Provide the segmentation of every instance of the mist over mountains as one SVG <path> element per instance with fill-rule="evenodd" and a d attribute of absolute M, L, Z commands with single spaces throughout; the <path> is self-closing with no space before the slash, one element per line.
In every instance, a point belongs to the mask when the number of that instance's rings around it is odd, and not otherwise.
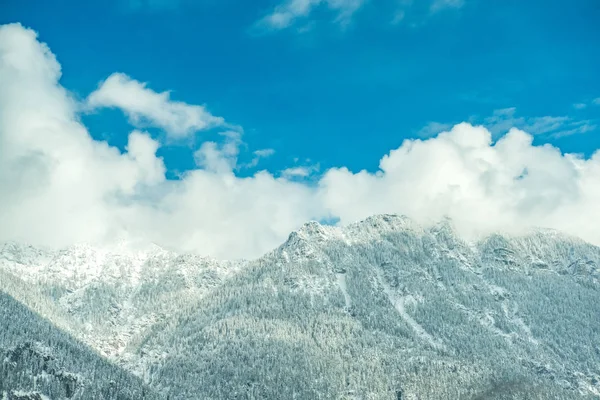
<path fill-rule="evenodd" d="M 104 249 L 82 244 L 59 250 L 40 249 L 17 243 L 4 243 L 0 250 L 0 392 L 6 399 L 130 399 L 147 398 L 184 399 L 572 399 L 600 397 L 600 248 L 552 230 L 535 230 L 520 236 L 492 235 L 475 242 L 463 240 L 448 219 L 426 228 L 401 215 L 378 215 L 345 227 L 324 226 L 312 221 L 290 235 L 285 243 L 258 259 L 247 261 L 222 261 L 191 254 L 177 254 L 158 247 Z"/>

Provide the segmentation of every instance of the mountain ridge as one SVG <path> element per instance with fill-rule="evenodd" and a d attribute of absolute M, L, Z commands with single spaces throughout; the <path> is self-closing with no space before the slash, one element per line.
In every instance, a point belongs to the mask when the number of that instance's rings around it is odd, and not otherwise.
<path fill-rule="evenodd" d="M 600 395 L 600 348 L 589 344 L 599 342 L 597 317 L 600 313 L 600 248 L 555 231 L 536 229 L 521 237 L 496 234 L 474 242 L 462 239 L 448 219 L 426 228 L 403 216 L 383 214 L 343 227 L 329 226 L 310 221 L 292 233 L 283 244 L 255 260 L 221 261 L 195 255 L 181 255 L 154 247 L 147 253 L 116 254 L 84 246 L 61 252 L 46 265 L 25 265 L 14 260 L 37 263 L 45 254 L 27 246 L 21 256 L 16 245 L 9 246 L 10 257 L 0 251 L 0 270 L 34 286 L 37 294 L 21 300 L 42 311 L 47 303 L 49 317 L 64 320 L 59 326 L 165 395 L 180 399 L 195 398 L 191 393 L 202 393 L 208 398 L 230 398 L 217 374 L 232 377 L 227 387 L 235 388 L 243 398 L 281 398 L 282 393 L 301 398 L 389 398 L 401 392 L 405 398 L 473 398 L 508 383 L 517 398 L 533 390 L 534 398 L 578 398 Z M 240 351 L 256 371 L 246 373 L 230 364 Z M 290 367 L 285 359 L 300 358 L 304 366 Z M 294 381 L 282 376 L 284 366 Z M 453 381 L 471 382 L 459 388 Z M 274 377 L 289 386 L 283 390 Z M 185 371 L 185 379 L 172 371 Z M 357 360 L 371 360 L 362 367 Z M 253 376 L 250 386 L 244 376 Z"/>

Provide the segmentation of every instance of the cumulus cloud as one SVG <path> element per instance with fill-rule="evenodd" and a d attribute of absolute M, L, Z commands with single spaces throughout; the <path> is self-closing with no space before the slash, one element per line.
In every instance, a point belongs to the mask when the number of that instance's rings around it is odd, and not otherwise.
<path fill-rule="evenodd" d="M 193 105 L 171 100 L 169 92 L 158 93 L 148 88 L 146 83 L 139 82 L 122 73 L 114 73 L 101 83 L 98 88 L 88 96 L 87 103 L 88 108 L 95 109 L 106 107 L 121 109 L 129 118 L 130 122 L 139 127 L 153 126 L 163 128 L 172 138 L 179 138 L 187 136 L 195 132 L 225 125 L 224 118 L 214 116 L 203 106 Z"/>
<path fill-rule="evenodd" d="M 143 132 L 136 130 L 131 133 L 125 154 L 103 142 L 93 140 L 78 118 L 77 111 L 80 107 L 59 83 L 61 67 L 47 46 L 37 40 L 36 33 L 17 24 L 0 26 L 0 222 L 0 241 L 14 240 L 49 246 L 64 246 L 80 241 L 103 243 L 118 237 L 153 241 L 170 248 L 224 257 L 254 256 L 274 245 L 294 227 L 318 215 L 311 200 L 312 189 L 263 173 L 243 179 L 235 176 L 231 170 L 237 156 L 240 140 L 238 132 L 224 133 L 224 143 L 204 143 L 196 153 L 199 169 L 184 174 L 181 180 L 167 181 L 163 161 L 155 155 L 160 144 Z M 162 121 L 170 126 L 171 116 L 169 111 Z M 151 106 L 144 105 L 134 110 L 154 109 L 156 103 Z M 141 90 L 142 97 L 149 93 Z"/>
<path fill-rule="evenodd" d="M 205 170 L 217 173 L 231 173 L 237 165 L 237 159 L 239 152 L 239 148 L 242 143 L 240 132 L 228 131 L 220 134 L 225 137 L 225 141 L 220 144 L 212 141 L 204 142 L 198 150 L 193 154 L 197 165 Z"/>
<path fill-rule="evenodd" d="M 407 140 L 382 158 L 377 172 L 353 172 L 343 167 L 330 169 L 311 183 L 262 171 L 248 177 L 240 177 L 234 173 L 241 142 L 239 132 L 226 131 L 219 142 L 205 142 L 195 152 L 197 168 L 185 173 L 177 180 L 166 180 L 164 163 L 155 153 L 161 144 L 139 129 L 131 132 L 125 153 L 92 138 L 77 116 L 79 106 L 59 83 L 61 68 L 48 47 L 38 41 L 34 32 L 19 25 L 0 26 L 0 222 L 0 241 L 13 240 L 48 246 L 64 246 L 81 241 L 103 244 L 118 238 L 153 242 L 174 250 L 195 252 L 224 258 L 255 257 L 281 243 L 291 231 L 308 220 L 339 220 L 343 225 L 380 212 L 405 214 L 426 225 L 447 216 L 453 219 L 458 229 L 466 235 L 480 235 L 499 230 L 516 232 L 531 226 L 557 228 L 600 245 L 600 231 L 590 221 L 600 220 L 600 151 L 586 159 L 576 155 L 564 154 L 550 145 L 534 146 L 532 135 L 514 127 L 496 141 L 488 128 L 462 123 L 427 139 Z"/>
<path fill-rule="evenodd" d="M 141 132 L 133 132 L 129 138 L 129 153 L 121 155 L 117 149 L 92 140 L 75 115 L 76 104 L 64 89 L 57 84 L 61 72 L 59 65 L 47 47 L 36 42 L 35 33 L 16 25 L 7 25 L 0 27 L 0 218 L 2 222 L 0 237 L 36 242 L 67 242 L 76 239 L 72 234 L 77 234 L 80 240 L 94 240 L 113 226 L 113 216 L 108 204 L 123 196 L 130 196 L 141 186 L 155 184 L 165 170 L 162 161 L 153 156 L 158 144 Z"/>
<path fill-rule="evenodd" d="M 404 213 L 423 223 L 432 222 L 446 216 L 451 217 L 462 232 L 468 235 L 479 235 L 498 230 L 514 232 L 532 226 L 545 226 L 564 230 L 598 243 L 600 238 L 597 228 L 585 222 L 590 218 L 600 217 L 600 210 L 592 204 L 599 200 L 600 186 L 591 182 L 600 177 L 600 154 L 596 153 L 591 159 L 586 160 L 574 155 L 564 155 L 551 145 L 533 146 L 531 135 L 514 128 L 493 144 L 491 132 L 484 128 L 463 123 L 428 140 L 408 140 L 381 159 L 379 173 L 372 174 L 365 172 L 353 173 L 344 168 L 329 170 L 320 183 L 328 210 L 340 217 L 343 224 L 373 213 Z"/>

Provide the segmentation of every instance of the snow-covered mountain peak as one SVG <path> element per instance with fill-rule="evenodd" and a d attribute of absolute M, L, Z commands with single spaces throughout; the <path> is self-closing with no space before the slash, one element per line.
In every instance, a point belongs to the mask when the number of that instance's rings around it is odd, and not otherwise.
<path fill-rule="evenodd" d="M 339 239 L 343 237 L 342 229 L 332 226 L 325 226 L 315 221 L 311 221 L 306 223 L 297 230 L 291 232 L 286 241 L 280 248 L 285 249 L 287 248 L 313 246 L 330 240 Z"/>
<path fill-rule="evenodd" d="M 323 225 L 315 221 L 311 221 L 304 224 L 298 231 L 292 232 L 291 236 L 296 235 L 301 238 L 307 240 L 311 239 L 314 240 L 324 240 L 341 237 L 341 230 L 338 228 L 333 226 Z"/>
<path fill-rule="evenodd" d="M 449 219 L 423 227 L 405 216 L 380 214 L 343 227 L 309 222 L 290 234 L 286 242 L 262 258 L 245 262 L 221 261 L 196 254 L 182 254 L 124 239 L 102 247 L 81 243 L 59 251 L 43 251 L 13 243 L 0 246 L 0 278 L 11 295 L 113 361 L 155 386 L 166 394 L 190 393 L 189 398 L 229 398 L 231 393 L 218 374 L 238 364 L 237 347 L 252 359 L 254 367 L 264 368 L 252 386 L 242 372 L 225 382 L 247 397 L 282 398 L 279 388 L 273 397 L 256 395 L 250 391 L 272 385 L 264 377 L 287 378 L 288 370 L 278 376 L 282 360 L 307 360 L 310 364 L 291 367 L 292 377 L 286 386 L 306 388 L 323 376 L 332 384 L 326 397 L 333 398 L 352 381 L 360 383 L 356 398 L 397 398 L 399 394 L 385 391 L 398 381 L 408 398 L 476 398 L 473 390 L 485 389 L 487 376 L 495 376 L 499 365 L 518 376 L 547 386 L 559 382 L 571 392 L 600 394 L 600 374 L 597 370 L 597 328 L 600 249 L 552 230 L 536 230 L 518 235 L 496 234 L 472 242 L 465 240 Z M 438 397 L 422 391 L 424 379 L 437 384 Z M 180 379 L 190 367 L 199 373 L 189 380 Z M 469 382 L 471 392 L 461 392 L 466 385 L 451 385 L 451 381 Z M 574 398 L 548 395 L 534 398 Z M 314 391 L 300 398 L 317 398 Z"/>
<path fill-rule="evenodd" d="M 310 221 L 306 223 L 297 231 L 297 232 L 301 234 L 309 235 L 316 234 L 324 234 L 325 232 L 322 225 L 319 222 L 315 221 Z"/>
<path fill-rule="evenodd" d="M 452 219 L 448 217 L 444 217 L 439 221 L 434 224 L 431 228 L 432 233 L 433 232 L 442 233 L 448 235 L 457 235 L 456 230 L 456 228 Z"/>
<path fill-rule="evenodd" d="M 7 242 L 0 245 L 0 262 L 7 261 L 25 265 L 37 265 L 45 263 L 52 257 L 52 252 L 48 250 L 35 247 L 30 245 L 26 245 L 14 242 Z"/>
<path fill-rule="evenodd" d="M 133 240 L 129 238 L 119 238 L 119 239 L 104 245 L 103 248 L 112 253 L 117 254 L 134 256 L 145 255 L 149 257 L 162 254 L 163 255 L 171 252 L 155 243 L 138 240 Z"/>
<path fill-rule="evenodd" d="M 404 231 L 420 235 L 424 234 L 424 229 L 413 220 L 403 215 L 389 214 L 382 214 L 369 217 L 363 220 L 349 225 L 344 228 L 344 233 L 355 241 L 364 242 L 375 239 L 390 233 Z"/>
<path fill-rule="evenodd" d="M 333 226 L 324 226 L 314 220 L 305 224 L 297 230 L 292 232 L 284 243 L 272 252 L 267 255 L 267 257 L 275 256 L 276 258 L 282 257 L 286 262 L 307 260 L 311 259 L 318 260 L 322 258 L 320 254 L 324 244 L 333 240 L 339 240 L 344 238 L 343 234 L 341 229 Z"/>
<path fill-rule="evenodd" d="M 464 248 L 473 246 L 474 244 L 466 241 L 458 232 L 452 220 L 446 217 L 436 223 L 428 229 L 429 232 L 444 249 L 451 250 L 457 248 Z"/>

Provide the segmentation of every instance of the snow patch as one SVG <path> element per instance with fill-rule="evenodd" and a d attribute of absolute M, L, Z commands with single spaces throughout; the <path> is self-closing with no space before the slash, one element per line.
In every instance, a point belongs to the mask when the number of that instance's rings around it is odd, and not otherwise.
<path fill-rule="evenodd" d="M 398 296 L 396 292 L 386 283 L 380 271 L 377 271 L 379 282 L 382 285 L 383 289 L 389 300 L 403 320 L 409 325 L 420 339 L 430 344 L 434 348 L 440 350 L 445 350 L 445 345 L 436 339 L 423 328 L 418 322 L 414 320 L 406 310 L 406 306 L 416 304 L 417 300 L 414 296 L 409 295 L 403 296 Z"/>
<path fill-rule="evenodd" d="M 336 279 L 341 291 L 342 291 L 344 297 L 346 309 L 350 309 L 351 305 L 351 298 L 349 294 L 347 289 L 346 274 L 344 273 L 337 273 L 336 275 Z"/>

